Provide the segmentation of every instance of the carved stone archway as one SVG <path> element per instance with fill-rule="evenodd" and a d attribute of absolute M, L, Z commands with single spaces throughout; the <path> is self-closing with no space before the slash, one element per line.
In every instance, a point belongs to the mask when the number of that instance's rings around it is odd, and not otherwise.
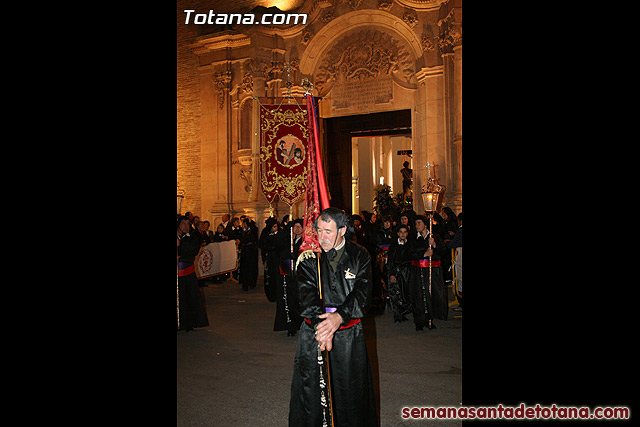
<path fill-rule="evenodd" d="M 341 39 L 345 33 L 359 27 L 380 27 L 396 34 L 409 48 L 414 57 L 419 60 L 423 55 L 423 50 L 420 41 L 414 32 L 402 19 L 387 12 L 378 10 L 357 10 L 340 16 L 327 24 L 311 39 L 300 60 L 300 71 L 302 75 L 311 76 L 314 72 L 318 65 L 318 61 L 325 55 L 327 49 L 331 47 L 335 41 Z"/>

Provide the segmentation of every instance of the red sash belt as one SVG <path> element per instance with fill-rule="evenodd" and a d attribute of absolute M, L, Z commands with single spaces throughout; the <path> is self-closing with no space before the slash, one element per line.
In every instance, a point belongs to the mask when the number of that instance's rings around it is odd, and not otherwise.
<path fill-rule="evenodd" d="M 192 264 L 188 266 L 188 267 L 180 269 L 179 267 L 178 272 L 178 276 L 185 276 L 195 272 L 194 265 Z"/>
<path fill-rule="evenodd" d="M 429 266 L 433 267 L 437 267 L 441 265 L 441 261 L 439 260 L 435 260 L 430 262 L 427 258 L 422 260 L 413 260 L 411 261 L 411 265 L 418 267 L 429 267 Z"/>
<path fill-rule="evenodd" d="M 361 319 L 359 318 L 354 318 L 356 319 L 351 319 L 345 326 L 341 326 L 340 325 L 339 330 L 347 329 L 361 322 Z M 311 321 L 309 319 L 305 318 L 304 319 L 304 320 L 307 324 L 311 325 Z"/>

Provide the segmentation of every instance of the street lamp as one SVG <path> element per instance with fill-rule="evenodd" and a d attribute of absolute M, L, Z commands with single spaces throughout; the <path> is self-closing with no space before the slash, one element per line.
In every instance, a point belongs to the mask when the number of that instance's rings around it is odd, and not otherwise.
<path fill-rule="evenodd" d="M 444 192 L 445 187 L 437 183 L 437 179 L 431 178 L 431 167 L 435 165 L 427 161 L 427 164 L 424 166 L 428 168 L 428 174 L 427 183 L 422 186 L 421 194 L 424 206 L 424 210 L 430 217 L 437 209 L 439 198 L 440 193 Z"/>
<path fill-rule="evenodd" d="M 444 191 L 445 187 L 438 184 L 436 179 L 431 177 L 431 167 L 435 165 L 427 161 L 426 167 L 428 168 L 428 176 L 427 183 L 422 186 L 421 194 L 426 215 L 429 222 L 429 239 L 433 236 L 432 231 L 432 217 L 437 209 L 440 193 Z M 429 256 L 429 279 L 428 291 L 431 296 L 432 280 L 432 256 Z M 428 247 L 432 248 L 431 243 Z M 431 329 L 431 320 L 429 326 Z M 425 307 L 426 305 L 426 299 L 425 301 Z"/>
<path fill-rule="evenodd" d="M 421 194 L 423 199 L 424 208 L 426 212 L 435 212 L 438 202 L 439 192 L 433 191 L 428 191 L 424 190 Z"/>
<path fill-rule="evenodd" d="M 181 212 L 181 204 L 186 192 L 184 189 L 180 189 L 179 183 L 177 183 L 177 214 L 180 214 Z"/>

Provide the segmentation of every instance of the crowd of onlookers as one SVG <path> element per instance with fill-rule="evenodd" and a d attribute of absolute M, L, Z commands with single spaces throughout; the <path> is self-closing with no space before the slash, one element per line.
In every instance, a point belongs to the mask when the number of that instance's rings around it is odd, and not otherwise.
<path fill-rule="evenodd" d="M 222 222 L 216 225 L 214 231 L 209 221 L 201 221 L 199 217 L 188 212 L 184 215 L 189 219 L 191 232 L 199 239 L 201 245 L 223 241 L 236 240 L 238 244 L 239 268 L 233 272 L 199 280 L 199 286 L 206 286 L 206 281 L 220 282 L 230 276 L 241 284 L 244 291 L 255 288 L 259 270 L 259 260 L 258 249 L 260 249 L 265 278 L 265 287 L 268 283 L 268 276 L 274 274 L 267 264 L 268 244 L 268 237 L 286 228 L 292 222 L 288 214 L 280 220 L 272 217 L 267 219 L 260 235 L 255 221 L 245 215 L 233 218 L 228 214 L 222 215 Z M 372 304 L 383 309 L 384 304 L 389 303 L 389 272 L 388 265 L 409 265 L 410 260 L 397 261 L 389 258 L 390 254 L 396 254 L 390 248 L 404 240 L 410 243 L 417 234 L 415 224 L 416 220 L 422 217 L 411 210 L 403 212 L 396 217 L 389 215 L 380 216 L 364 210 L 351 216 L 352 231 L 347 237 L 367 249 L 372 259 L 373 284 L 372 289 Z M 456 260 L 452 258 L 453 249 L 462 248 L 462 213 L 457 215 L 448 207 L 444 207 L 438 212 L 431 213 L 431 229 L 434 236 L 445 245 L 437 253 L 441 262 L 440 266 L 445 284 L 451 284 L 454 272 L 453 266 Z M 458 285 L 457 290 L 461 290 L 461 272 L 458 268 Z M 461 310 L 461 295 L 458 291 L 456 295 L 460 305 L 453 310 Z M 278 265 L 278 261 L 274 261 L 271 265 Z M 428 223 L 425 228 L 427 234 L 429 227 Z"/>

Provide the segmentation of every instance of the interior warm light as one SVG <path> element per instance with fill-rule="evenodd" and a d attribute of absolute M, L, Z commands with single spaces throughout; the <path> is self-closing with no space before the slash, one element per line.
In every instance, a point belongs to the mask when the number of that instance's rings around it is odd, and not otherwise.
<path fill-rule="evenodd" d="M 265 2 L 264 6 L 267 7 L 275 6 L 282 11 L 287 11 L 299 8 L 304 2 L 304 0 L 274 0 Z"/>

